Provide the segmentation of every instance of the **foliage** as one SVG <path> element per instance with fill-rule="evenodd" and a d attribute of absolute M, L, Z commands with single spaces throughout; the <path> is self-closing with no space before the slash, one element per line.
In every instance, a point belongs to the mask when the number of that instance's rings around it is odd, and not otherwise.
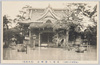
<path fill-rule="evenodd" d="M 5 45 L 8 45 L 9 42 L 11 37 L 11 33 L 8 33 L 9 27 L 9 25 L 7 24 L 11 23 L 10 18 L 9 20 L 7 15 L 4 15 L 3 18 L 3 40 L 5 43 Z"/>
<path fill-rule="evenodd" d="M 3 30 L 5 30 L 9 29 L 9 28 L 8 24 L 11 23 L 11 19 L 10 18 L 9 20 L 7 15 L 4 15 L 3 18 Z"/>
<path fill-rule="evenodd" d="M 20 31 L 19 27 L 9 28 L 9 25 L 7 24 L 11 23 L 12 20 L 7 18 L 9 17 L 6 15 L 4 15 L 3 18 L 3 42 L 5 43 L 4 47 L 8 47 L 11 42 L 12 42 L 12 38 L 16 38 L 17 39 L 16 42 L 17 43 L 22 42 L 24 38 L 20 33 Z M 18 41 L 19 42 L 17 42 L 17 41 Z"/>
<path fill-rule="evenodd" d="M 88 6 L 88 4 L 82 3 L 68 3 L 70 4 L 66 4 L 66 11 L 64 11 L 65 15 L 64 17 L 63 15 L 62 22 L 65 23 L 66 21 L 67 25 L 66 25 L 68 29 L 69 26 L 69 39 L 70 41 L 74 41 L 76 37 L 77 38 L 79 35 L 83 37 L 83 34 L 87 34 L 87 39 L 90 40 L 91 38 L 91 43 L 92 42 L 96 42 L 97 28 L 97 17 L 96 19 L 97 15 L 96 12 L 97 14 L 97 5 L 95 5 L 93 9 L 91 10 L 93 11 L 90 10 L 91 6 Z M 87 28 L 83 31 L 88 30 L 87 32 L 84 32 L 81 30 L 85 28 L 83 24 L 85 23 L 83 23 L 86 17 L 87 18 L 91 21 L 89 22 L 93 22 L 94 24 L 94 26 L 90 26 L 86 27 Z M 94 38 L 96 40 L 92 41 Z M 87 6 L 89 7 L 87 9 L 86 5 Z"/>
<path fill-rule="evenodd" d="M 86 30 L 84 31 L 84 35 L 86 35 L 86 37 L 89 41 L 90 44 L 96 45 L 97 43 L 97 26 L 88 26 Z"/>
<path fill-rule="evenodd" d="M 30 8 L 33 8 L 31 6 L 27 5 L 23 7 L 22 10 L 19 11 L 20 15 L 19 13 L 14 20 L 12 21 L 17 22 L 17 24 L 16 29 L 17 27 L 20 31 L 20 34 L 21 32 L 23 36 L 27 35 L 28 33 L 28 26 L 30 26 L 26 24 L 22 24 L 18 22 L 25 21 L 31 20 L 30 19 L 30 17 L 26 14 L 30 14 L 29 13 Z M 26 32 L 25 33 L 25 31 L 26 31 Z"/>
<path fill-rule="evenodd" d="M 30 8 L 33 8 L 31 6 L 27 5 L 23 7 L 22 10 L 19 11 L 20 15 L 19 13 L 14 20 L 14 22 L 19 21 L 25 21 L 30 20 L 30 17 L 26 14 L 29 14 L 28 10 L 29 12 Z"/>
<path fill-rule="evenodd" d="M 8 33 L 9 29 L 9 28 L 8 24 L 11 23 L 10 20 L 9 20 L 7 15 L 4 15 L 3 18 L 3 38 L 4 36 L 3 41 L 9 41 L 10 39 L 10 35 L 12 35 Z"/>

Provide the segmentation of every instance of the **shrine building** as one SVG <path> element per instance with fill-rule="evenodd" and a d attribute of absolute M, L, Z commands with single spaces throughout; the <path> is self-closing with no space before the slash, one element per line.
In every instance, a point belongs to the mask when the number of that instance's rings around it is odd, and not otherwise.
<path fill-rule="evenodd" d="M 43 9 L 35 8 L 33 8 L 29 9 L 28 13 L 29 11 L 28 17 L 29 15 L 30 20 L 26 21 L 22 21 L 18 23 L 21 24 L 26 27 L 28 28 L 28 34 L 29 40 L 29 44 L 32 44 L 36 46 L 42 46 L 42 44 L 47 44 L 48 46 L 52 45 L 50 46 L 54 45 L 58 46 L 60 44 L 59 40 L 63 39 L 63 42 L 65 42 L 64 44 L 68 43 L 68 37 L 69 39 L 68 32 L 68 28 L 67 23 L 62 23 L 61 18 L 62 20 L 62 17 L 66 14 L 64 13 L 65 9 L 53 9 L 53 8 L 49 6 Z M 26 30 L 25 32 L 27 32 Z"/>

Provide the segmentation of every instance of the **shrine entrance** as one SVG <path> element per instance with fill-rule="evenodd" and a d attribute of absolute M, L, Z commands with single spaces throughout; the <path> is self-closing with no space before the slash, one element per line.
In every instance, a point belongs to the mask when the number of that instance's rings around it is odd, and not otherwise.
<path fill-rule="evenodd" d="M 40 46 L 48 46 L 54 42 L 52 42 L 54 34 L 55 33 L 49 32 L 44 32 L 46 33 L 42 33 L 40 37 L 41 43 L 40 41 Z"/>

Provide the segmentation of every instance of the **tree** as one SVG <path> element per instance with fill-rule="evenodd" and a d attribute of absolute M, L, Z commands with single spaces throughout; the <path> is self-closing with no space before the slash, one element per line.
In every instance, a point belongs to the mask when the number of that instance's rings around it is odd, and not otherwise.
<path fill-rule="evenodd" d="M 28 34 L 28 27 L 29 25 L 21 23 L 19 22 L 23 21 L 27 21 L 30 20 L 29 14 L 30 12 L 29 13 L 30 8 L 33 8 L 31 6 L 27 5 L 21 8 L 23 9 L 19 11 L 19 13 L 13 21 L 15 23 L 17 23 L 15 27 L 16 28 L 20 30 L 20 33 L 22 33 L 22 35 L 19 34 L 19 36 L 17 33 L 17 37 L 20 42 L 20 37 L 22 37 Z M 26 31 L 26 32 L 25 33 L 25 31 Z M 23 37 L 23 39 L 24 39 L 24 38 Z"/>
<path fill-rule="evenodd" d="M 3 17 L 3 29 L 4 31 L 9 29 L 9 25 L 7 24 L 11 23 L 11 19 L 8 19 L 9 16 L 5 15 Z"/>
<path fill-rule="evenodd" d="M 96 15 L 95 15 L 97 11 L 96 12 L 97 8 L 97 5 L 94 6 L 93 11 L 90 11 L 88 8 L 91 8 L 91 6 L 87 8 L 86 7 L 87 5 L 88 7 L 88 4 L 82 3 L 68 3 L 66 6 L 66 11 L 64 11 L 65 14 L 63 18 L 62 17 L 62 22 L 65 23 L 66 22 L 67 23 L 66 27 L 67 25 L 66 29 L 66 33 L 67 31 L 66 36 L 69 37 L 67 36 L 72 37 L 71 39 L 72 41 L 75 40 L 75 38 L 78 36 L 75 34 L 79 34 L 78 35 L 82 33 L 82 28 L 84 31 L 86 27 L 87 28 L 84 24 L 85 21 L 84 21 L 87 17 L 89 20 L 87 21 L 94 22 L 96 25 L 96 20 L 98 19 L 95 19 Z M 68 36 L 68 31 L 70 34 Z M 65 39 L 68 40 L 68 38 Z M 69 31 L 68 30 L 69 28 Z M 72 39 L 73 37 L 73 40 Z"/>
<path fill-rule="evenodd" d="M 20 15 L 19 13 L 16 18 L 15 17 L 14 21 L 23 21 L 30 20 L 29 14 L 30 12 L 29 11 L 31 7 L 32 9 L 32 6 L 27 5 L 21 8 L 23 9 L 19 11 Z"/>
<path fill-rule="evenodd" d="M 11 34 L 10 36 L 11 32 L 9 35 L 9 25 L 7 24 L 11 23 L 11 19 L 10 18 L 9 20 L 7 15 L 4 15 L 3 18 L 3 42 L 5 43 L 5 47 L 6 45 L 7 47 L 10 40 Z"/>

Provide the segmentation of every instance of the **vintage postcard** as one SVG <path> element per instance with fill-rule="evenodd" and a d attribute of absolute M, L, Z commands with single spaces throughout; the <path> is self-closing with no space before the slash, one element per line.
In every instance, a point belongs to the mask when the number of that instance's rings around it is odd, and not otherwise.
<path fill-rule="evenodd" d="M 95 1 L 2 1 L 2 22 L 1 27 L 2 31 L 1 44 L 1 63 L 16 63 L 35 64 L 97 64 L 98 62 L 98 35 L 99 9 L 99 2 Z"/>

